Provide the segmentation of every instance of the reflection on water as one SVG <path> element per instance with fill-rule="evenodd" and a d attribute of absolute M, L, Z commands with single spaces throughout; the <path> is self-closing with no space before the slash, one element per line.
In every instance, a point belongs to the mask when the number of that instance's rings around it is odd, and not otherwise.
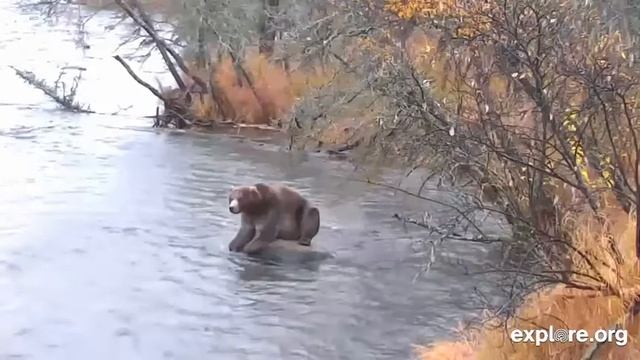
<path fill-rule="evenodd" d="M 413 345 L 444 336 L 464 314 L 459 305 L 475 283 L 443 265 L 436 266 L 428 276 L 412 282 L 424 259 L 410 250 L 414 241 L 423 235 L 415 230 L 406 231 L 390 216 L 404 206 L 402 200 L 385 191 L 346 180 L 351 174 L 348 164 L 311 157 L 304 159 L 272 148 L 243 142 L 228 136 L 164 131 L 137 131 L 150 122 L 133 117 L 153 112 L 156 100 L 134 83 L 111 57 L 120 40 L 116 34 L 103 32 L 109 16 L 97 16 L 87 25 L 91 47 L 84 54 L 73 46 L 73 36 L 64 23 L 54 26 L 37 23 L 29 13 L 19 13 L 9 1 L 1 1 L 0 18 L 12 20 L 0 33 L 0 75 L 5 91 L 0 98 L 0 215 L 0 319 L 0 358 L 33 359 L 308 359 L 407 359 Z M 226 251 L 240 220 L 227 212 L 226 199 L 230 186 L 258 182 L 288 182 L 320 206 L 323 224 L 315 246 L 332 253 L 335 257 L 316 264 L 272 264 Z M 22 83 L 5 65 L 11 64 L 57 78 L 57 67 L 70 64 L 88 67 L 80 100 L 96 110 L 109 113 L 133 104 L 126 116 L 74 115 L 57 111 L 42 94 Z M 484 250 L 467 245 L 451 249 L 457 259 L 471 263 L 483 257 Z"/>

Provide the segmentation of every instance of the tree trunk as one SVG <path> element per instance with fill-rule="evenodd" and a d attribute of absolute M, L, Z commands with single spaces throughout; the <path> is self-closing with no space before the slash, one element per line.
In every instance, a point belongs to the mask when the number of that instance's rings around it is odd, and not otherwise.
<path fill-rule="evenodd" d="M 204 18 L 203 13 L 207 7 L 207 0 L 202 0 L 202 7 L 199 11 L 199 22 L 197 32 L 197 44 L 196 63 L 199 69 L 203 69 L 207 64 L 207 57 L 209 56 L 207 47 L 205 34 L 207 25 Z"/>
<path fill-rule="evenodd" d="M 198 26 L 198 48 L 196 57 L 196 61 L 198 68 L 204 68 L 206 64 L 206 60 L 207 52 L 206 48 L 204 32 L 204 28 L 202 24 Z"/>
<path fill-rule="evenodd" d="M 273 54 L 276 35 L 276 18 L 274 15 L 278 11 L 279 5 L 279 0 L 263 0 L 263 14 L 260 28 L 259 49 L 259 53 L 269 57 Z"/>

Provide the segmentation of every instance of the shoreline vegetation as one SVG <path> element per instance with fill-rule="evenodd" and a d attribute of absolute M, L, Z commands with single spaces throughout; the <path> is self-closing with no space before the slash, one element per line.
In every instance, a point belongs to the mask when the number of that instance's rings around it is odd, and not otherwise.
<path fill-rule="evenodd" d="M 432 174 L 412 196 L 426 201 L 439 202 L 424 193 L 445 188 L 463 189 L 446 206 L 454 214 L 449 221 L 435 223 L 428 218 L 399 220 L 425 228 L 425 245 L 432 253 L 449 240 L 498 244 L 503 251 L 503 262 L 487 264 L 477 275 L 492 274 L 503 296 L 497 303 L 479 294 L 468 294 L 483 304 L 484 312 L 456 338 L 416 347 L 415 356 L 422 360 L 475 359 L 617 359 L 637 357 L 640 352 L 638 314 L 640 310 L 640 237 L 638 205 L 640 201 L 640 72 L 638 39 L 640 34 L 640 1 L 500 0 L 374 0 L 324 1 L 244 0 L 240 1 L 164 0 L 82 0 L 82 6 L 115 9 L 136 26 L 138 39 L 160 52 L 175 83 L 158 89 L 139 78 L 122 57 L 114 57 L 127 72 L 161 101 L 164 110 L 158 110 L 154 126 L 184 128 L 236 124 L 282 132 L 290 139 L 290 149 L 329 149 L 336 153 L 353 152 L 352 161 L 362 165 L 391 163 L 410 169 L 427 168 Z M 594 330 L 623 327 L 629 334 L 627 345 L 576 343 L 512 343 L 508 336 L 511 330 L 549 327 Z M 495 238 L 483 233 L 481 213 L 503 216 L 512 229 L 510 238 Z M 159 36 L 156 26 L 172 22 L 174 37 Z"/>

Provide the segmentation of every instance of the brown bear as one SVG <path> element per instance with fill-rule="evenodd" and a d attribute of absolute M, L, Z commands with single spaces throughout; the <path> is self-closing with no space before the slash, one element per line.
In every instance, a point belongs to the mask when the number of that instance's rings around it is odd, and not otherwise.
<path fill-rule="evenodd" d="M 290 187 L 284 185 L 259 183 L 252 186 L 245 186 L 233 187 L 228 197 L 230 213 L 241 214 L 241 225 L 239 231 L 229 245 L 229 251 L 244 252 L 250 254 L 259 252 L 267 245 L 271 244 L 277 239 L 295 241 L 301 245 L 310 246 L 312 239 L 319 233 L 320 219 L 319 210 L 310 203 L 306 198 Z"/>

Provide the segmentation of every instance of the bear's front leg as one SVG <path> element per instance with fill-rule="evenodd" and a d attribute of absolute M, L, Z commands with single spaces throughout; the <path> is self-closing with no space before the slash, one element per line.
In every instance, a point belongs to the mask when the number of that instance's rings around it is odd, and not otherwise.
<path fill-rule="evenodd" d="M 234 238 L 229 244 L 229 250 L 233 252 L 238 252 L 242 251 L 245 246 L 253 239 L 256 232 L 255 227 L 248 221 L 244 215 L 243 215 L 241 219 L 241 224 L 240 228 Z"/>
<path fill-rule="evenodd" d="M 265 217 L 264 221 L 261 221 L 256 224 L 256 237 L 248 243 L 243 249 L 243 252 L 250 254 L 254 254 L 260 251 L 271 243 L 276 240 L 278 232 L 278 224 L 280 216 L 279 211 L 272 211 Z"/>

